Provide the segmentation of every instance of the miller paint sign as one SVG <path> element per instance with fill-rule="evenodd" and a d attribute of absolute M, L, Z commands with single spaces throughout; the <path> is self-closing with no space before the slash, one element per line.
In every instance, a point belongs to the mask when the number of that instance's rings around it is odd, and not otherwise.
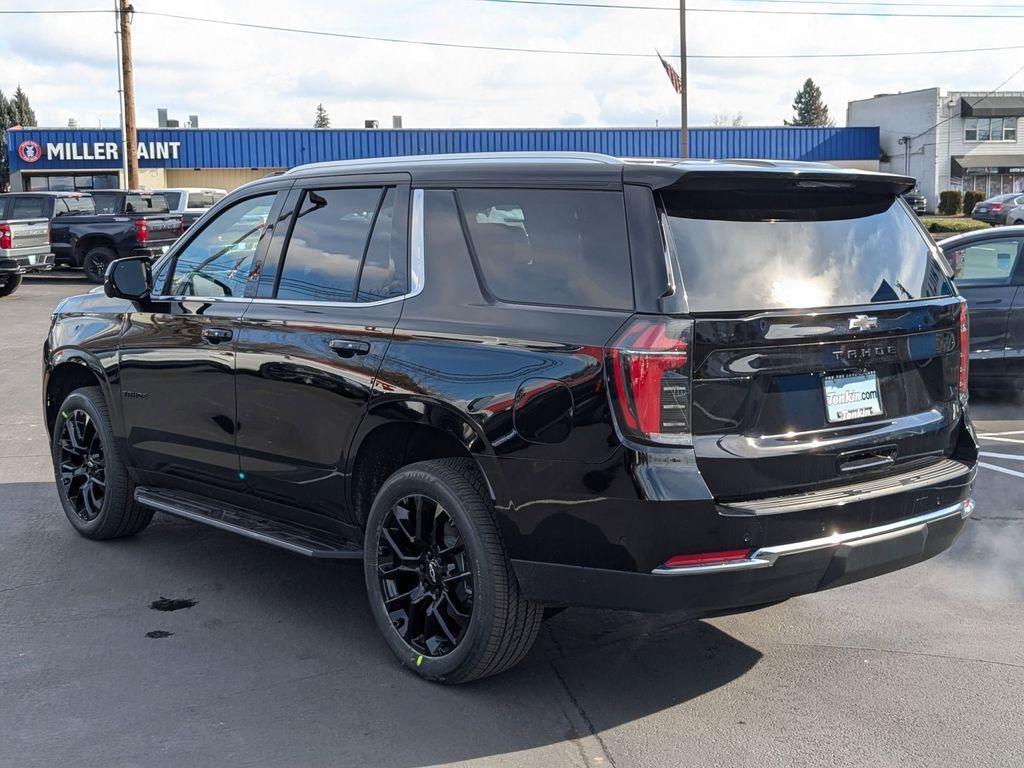
<path fill-rule="evenodd" d="M 120 145 L 116 142 L 48 142 L 45 147 L 45 159 L 50 160 L 73 161 L 107 161 L 120 159 Z M 138 160 L 178 160 L 181 141 L 159 141 L 157 142 L 138 142 Z M 18 150 L 19 157 L 26 163 L 34 163 L 44 157 L 44 151 L 40 144 L 30 139 L 20 143 Z"/>

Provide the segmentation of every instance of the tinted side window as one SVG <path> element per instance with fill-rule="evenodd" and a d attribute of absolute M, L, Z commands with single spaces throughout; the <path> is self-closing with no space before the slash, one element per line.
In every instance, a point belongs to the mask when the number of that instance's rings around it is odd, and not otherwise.
<path fill-rule="evenodd" d="M 406 290 L 406 255 L 395 253 L 392 245 L 394 221 L 395 188 L 388 188 L 375 220 L 366 255 L 360 274 L 357 296 L 357 301 L 365 302 L 376 301 L 404 294 Z"/>
<path fill-rule="evenodd" d="M 46 218 L 45 205 L 45 200 L 40 197 L 22 197 L 14 199 L 12 209 L 9 218 L 16 219 Z"/>
<path fill-rule="evenodd" d="M 1022 240 L 1009 238 L 989 241 L 967 246 L 961 250 L 953 252 L 951 260 L 955 270 L 955 282 L 961 286 L 982 285 L 1009 285 L 1015 269 Z"/>
<path fill-rule="evenodd" d="M 276 196 L 272 193 L 239 202 L 219 214 L 177 255 L 168 295 L 179 296 L 226 297 L 242 296 L 259 242 L 265 230 L 266 221 Z"/>
<path fill-rule="evenodd" d="M 509 189 L 467 189 L 458 192 L 464 217 L 486 283 L 495 296 L 507 301 L 597 308 L 632 309 L 632 279 L 622 196 L 619 192 Z"/>
<path fill-rule="evenodd" d="M 352 302 L 356 281 L 372 223 L 382 192 L 380 188 L 352 188 L 327 190 L 308 190 L 304 196 L 284 253 L 276 298 L 294 300 Z"/>

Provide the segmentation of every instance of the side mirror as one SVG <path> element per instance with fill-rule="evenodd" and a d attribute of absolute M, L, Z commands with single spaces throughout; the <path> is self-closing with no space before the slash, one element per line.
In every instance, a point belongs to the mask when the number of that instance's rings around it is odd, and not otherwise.
<path fill-rule="evenodd" d="M 106 296 L 113 298 L 119 298 L 137 302 L 146 300 L 150 296 L 153 285 L 150 259 L 144 256 L 138 256 L 113 260 L 107 267 L 104 279 L 104 292 Z"/>

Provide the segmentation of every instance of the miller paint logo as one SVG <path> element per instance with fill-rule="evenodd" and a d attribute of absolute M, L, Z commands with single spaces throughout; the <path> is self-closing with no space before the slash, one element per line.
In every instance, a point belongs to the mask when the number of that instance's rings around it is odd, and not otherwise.
<path fill-rule="evenodd" d="M 31 140 L 27 140 L 20 143 L 18 150 L 19 157 L 25 162 L 29 163 L 33 163 L 39 160 L 42 155 L 42 148 L 39 143 Z"/>

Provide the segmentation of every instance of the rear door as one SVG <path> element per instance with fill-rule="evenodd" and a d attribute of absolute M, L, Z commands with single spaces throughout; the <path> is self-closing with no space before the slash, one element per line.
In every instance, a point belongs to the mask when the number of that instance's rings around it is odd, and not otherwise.
<path fill-rule="evenodd" d="M 275 232 L 256 297 L 243 317 L 237 342 L 238 448 L 248 491 L 263 499 L 292 508 L 299 520 L 309 511 L 321 517 L 337 518 L 346 498 L 344 467 L 352 437 L 373 391 L 375 376 L 393 335 L 408 288 L 407 236 L 410 189 L 407 175 L 389 174 L 340 182 L 336 179 L 297 183 Z M 305 519 L 315 525 L 326 521 Z"/>
<path fill-rule="evenodd" d="M 946 254 L 955 271 L 955 282 L 960 293 L 968 302 L 970 313 L 970 371 L 972 378 L 999 379 L 1007 376 L 1008 337 L 1011 314 L 1018 288 L 1015 278 L 1021 265 L 1020 255 L 1024 237 L 1001 237 L 997 235 L 980 241 L 974 241 Z"/>
<path fill-rule="evenodd" d="M 731 500 L 797 493 L 939 459 L 948 452 L 960 417 L 958 393 L 958 320 L 961 303 L 950 283 L 948 268 L 906 204 L 889 190 L 781 179 L 666 191 L 662 197 L 681 307 L 692 319 L 692 438 L 700 471 L 716 499 Z"/>

